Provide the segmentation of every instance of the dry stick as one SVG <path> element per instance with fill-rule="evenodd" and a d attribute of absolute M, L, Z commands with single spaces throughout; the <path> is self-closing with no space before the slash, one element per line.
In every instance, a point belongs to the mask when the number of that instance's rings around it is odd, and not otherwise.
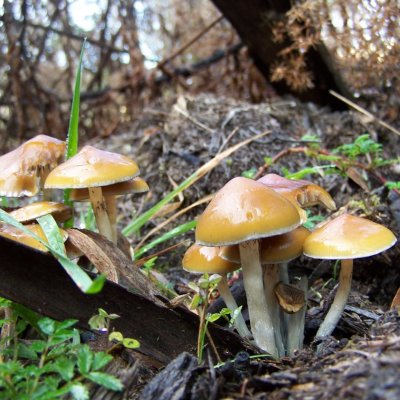
<path fill-rule="evenodd" d="M 197 206 L 210 201 L 214 195 L 215 194 L 211 194 L 191 204 L 185 208 L 177 212 L 173 215 L 164 221 L 148 232 L 137 245 L 135 248 L 135 251 L 139 249 L 144 243 L 148 238 L 156 233 L 162 228 L 174 220 L 178 217 L 184 214 L 191 209 Z"/>
<path fill-rule="evenodd" d="M 201 31 L 198 33 L 191 39 L 174 52 L 173 51 L 172 55 L 161 61 L 156 67 L 161 69 L 169 62 L 185 51 L 187 49 L 206 33 L 224 18 L 224 17 L 225 16 L 221 15 L 219 17 L 214 20 Z"/>
<path fill-rule="evenodd" d="M 400 136 L 400 131 L 399 131 L 390 125 L 378 118 L 374 116 L 374 115 L 355 103 L 334 91 L 329 89 L 329 93 L 353 108 L 357 111 L 365 115 L 375 121 L 380 125 L 386 128 L 397 135 Z"/>

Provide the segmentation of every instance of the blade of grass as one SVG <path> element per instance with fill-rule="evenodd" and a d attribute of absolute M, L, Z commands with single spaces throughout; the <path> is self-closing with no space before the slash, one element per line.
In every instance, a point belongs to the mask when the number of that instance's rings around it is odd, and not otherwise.
<path fill-rule="evenodd" d="M 188 222 L 187 222 L 176 227 L 164 234 L 158 237 L 154 240 L 141 248 L 135 252 L 134 257 L 135 260 L 139 258 L 143 254 L 153 248 L 157 245 L 171 239 L 184 233 L 196 227 L 197 221 L 193 220 Z"/>
<path fill-rule="evenodd" d="M 82 68 L 82 63 L 86 41 L 85 37 L 82 46 L 78 66 L 76 74 L 75 82 L 72 101 L 68 132 L 67 138 L 67 142 L 65 158 L 67 160 L 76 154 L 78 149 L 78 141 L 79 137 L 78 130 L 79 121 L 80 99 L 81 76 Z M 72 207 L 73 202 L 70 199 L 70 189 L 66 189 L 64 192 L 64 203 Z M 64 223 L 64 227 L 71 228 L 73 225 L 73 216 L 69 220 Z"/>
<path fill-rule="evenodd" d="M 17 228 L 26 234 L 31 236 L 34 238 L 47 248 L 55 256 L 67 273 L 72 279 L 79 289 L 88 294 L 93 294 L 99 292 L 102 288 L 105 280 L 105 276 L 99 276 L 93 282 L 90 278 L 79 266 L 74 263 L 61 252 L 54 248 L 48 243 L 44 241 L 8 214 L 4 210 L 0 209 L 0 220 Z M 51 235 L 51 233 L 44 231 L 45 235 Z"/>
<path fill-rule="evenodd" d="M 54 218 L 50 213 L 41 217 L 37 218 L 38 223 L 39 223 L 46 237 L 48 242 L 51 247 L 64 255 L 66 255 L 64 243 L 63 238 L 60 232 L 60 230 Z"/>
<path fill-rule="evenodd" d="M 173 215 L 161 223 L 159 224 L 145 235 L 138 244 L 135 249 L 135 250 L 140 248 L 145 243 L 148 238 L 156 233 L 165 226 L 174 220 L 181 215 L 185 214 L 188 211 L 193 208 L 197 206 L 208 202 L 212 199 L 214 195 L 213 194 L 204 197 L 177 212 Z"/>
<path fill-rule="evenodd" d="M 127 236 L 137 231 L 148 221 L 152 218 L 155 213 L 159 211 L 162 207 L 174 198 L 178 194 L 193 184 L 214 168 L 224 159 L 240 148 L 270 133 L 272 131 L 267 131 L 245 140 L 229 148 L 216 156 L 202 166 L 185 180 L 174 190 L 169 193 L 154 206 L 140 216 L 125 227 L 122 231 L 123 234 Z"/>

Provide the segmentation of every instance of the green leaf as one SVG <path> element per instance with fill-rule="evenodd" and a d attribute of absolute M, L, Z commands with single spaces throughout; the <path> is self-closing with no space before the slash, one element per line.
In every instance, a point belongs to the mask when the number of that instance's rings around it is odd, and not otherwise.
<path fill-rule="evenodd" d="M 249 170 L 243 171 L 241 175 L 244 177 L 251 179 L 253 179 L 257 172 L 257 169 L 254 167 L 250 168 Z"/>
<path fill-rule="evenodd" d="M 139 258 L 145 253 L 157 245 L 173 238 L 191 230 L 195 228 L 197 221 L 193 220 L 182 224 L 172 229 L 166 233 L 160 236 L 151 242 L 136 251 L 134 257 L 136 261 Z"/>
<path fill-rule="evenodd" d="M 87 388 L 84 385 L 80 383 L 77 383 L 72 385 L 69 392 L 74 400 L 89 400 L 89 392 Z"/>
<path fill-rule="evenodd" d="M 49 336 L 53 334 L 55 330 L 55 321 L 47 317 L 45 317 L 38 321 L 38 325 L 41 331 L 45 334 Z"/>
<path fill-rule="evenodd" d="M 86 376 L 87 378 L 96 383 L 108 389 L 115 391 L 120 391 L 123 389 L 123 385 L 120 380 L 113 376 L 105 373 L 99 372 L 92 372 Z"/>
<path fill-rule="evenodd" d="M 78 368 L 81 374 L 87 374 L 90 370 L 92 365 L 93 359 L 93 353 L 90 349 L 88 345 L 82 345 L 79 350 L 78 353 Z"/>
<path fill-rule="evenodd" d="M 54 218 L 50 213 L 41 217 L 37 218 L 37 220 L 41 227 L 44 233 L 51 248 L 55 249 L 56 251 L 65 255 L 66 254 L 64 245 L 64 241 L 59 228 Z"/>
<path fill-rule="evenodd" d="M 214 314 L 209 314 L 206 316 L 206 320 L 209 322 L 214 322 L 220 319 L 222 315 L 219 313 L 212 313 Z"/>
<path fill-rule="evenodd" d="M 68 382 L 73 379 L 74 373 L 74 369 L 75 365 L 73 361 L 72 360 L 65 357 L 61 357 L 54 361 L 54 370 L 59 373 L 62 378 L 67 382 Z"/>
<path fill-rule="evenodd" d="M 31 346 L 28 346 L 23 343 L 18 343 L 18 349 L 17 347 L 18 353 L 18 357 L 20 358 L 32 360 L 36 360 L 38 359 L 38 355 L 37 354 Z"/>
<path fill-rule="evenodd" d="M 92 369 L 96 371 L 101 369 L 105 367 L 113 358 L 112 356 L 104 352 L 99 352 L 95 353 L 92 366 Z"/>
<path fill-rule="evenodd" d="M 115 332 L 110 333 L 108 337 L 108 340 L 111 341 L 115 340 L 119 342 L 121 342 L 124 338 L 121 332 L 117 331 L 113 331 Z"/>
<path fill-rule="evenodd" d="M 191 303 L 189 307 L 191 310 L 195 309 L 199 306 L 202 301 L 202 297 L 198 294 L 196 294 L 193 298 Z"/>
<path fill-rule="evenodd" d="M 135 349 L 140 347 L 140 343 L 138 340 L 131 338 L 124 338 L 122 342 L 122 343 L 125 348 L 134 349 Z"/>

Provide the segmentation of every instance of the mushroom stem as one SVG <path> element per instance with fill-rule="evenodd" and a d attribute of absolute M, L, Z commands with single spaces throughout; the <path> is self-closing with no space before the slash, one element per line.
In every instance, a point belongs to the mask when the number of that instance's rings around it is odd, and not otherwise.
<path fill-rule="evenodd" d="M 289 284 L 289 278 L 288 267 L 288 263 L 286 262 L 284 262 L 279 264 L 279 280 L 286 284 Z"/>
<path fill-rule="evenodd" d="M 92 205 L 96 220 L 97 226 L 99 230 L 100 234 L 101 234 L 111 241 L 113 241 L 113 235 L 110 222 L 108 217 L 106 205 L 103 196 L 101 187 L 92 187 L 88 188 L 90 199 Z"/>
<path fill-rule="evenodd" d="M 264 293 L 263 277 L 263 273 L 260 261 L 259 252 L 259 244 L 258 240 L 250 240 L 239 244 L 241 262 L 243 271 L 243 280 L 247 298 L 251 328 L 256 344 L 261 348 L 276 357 L 279 355 L 275 340 L 275 336 L 274 319 L 268 307 Z"/>
<path fill-rule="evenodd" d="M 117 221 L 116 223 L 117 217 L 117 216 L 116 196 L 112 195 L 113 196 L 105 196 L 105 202 L 107 209 L 109 219 L 112 231 L 113 238 L 112 240 L 115 245 L 117 242 Z"/>
<path fill-rule="evenodd" d="M 323 338 L 327 337 L 332 333 L 336 326 L 342 314 L 346 304 L 350 292 L 351 286 L 352 275 L 353 267 L 353 259 L 346 259 L 341 261 L 341 268 L 339 278 L 339 282 L 336 294 L 333 302 L 323 322 L 320 326 L 317 332 L 316 337 Z"/>
<path fill-rule="evenodd" d="M 227 275 L 225 274 L 221 274 L 221 279 L 218 284 L 217 288 L 224 301 L 226 305 L 232 312 L 238 308 L 236 301 L 231 292 L 228 284 Z M 234 325 L 240 336 L 248 338 L 252 336 L 250 331 L 247 326 L 241 312 L 239 312 L 234 322 Z"/>
<path fill-rule="evenodd" d="M 293 356 L 295 350 L 303 348 L 304 336 L 305 315 L 307 308 L 307 302 L 308 280 L 306 276 L 302 276 L 298 285 L 299 289 L 303 290 L 305 294 L 306 303 L 302 309 L 296 313 L 292 314 L 285 314 L 287 323 L 287 353 L 289 356 Z"/>
<path fill-rule="evenodd" d="M 268 264 L 264 266 L 263 280 L 264 286 L 264 294 L 266 301 L 266 305 L 269 312 L 272 318 L 274 330 L 275 341 L 278 351 L 278 356 L 283 356 L 285 353 L 284 345 L 281 328 L 281 321 L 279 305 L 276 298 L 274 291 L 275 286 L 279 281 L 279 264 Z"/>
<path fill-rule="evenodd" d="M 288 331 L 289 319 L 289 315 L 286 313 L 281 309 L 279 309 L 279 316 L 281 323 L 280 327 L 281 333 L 281 335 L 283 343 L 287 343 Z M 279 280 L 285 284 L 289 284 L 288 262 L 284 262 L 279 264 Z"/>

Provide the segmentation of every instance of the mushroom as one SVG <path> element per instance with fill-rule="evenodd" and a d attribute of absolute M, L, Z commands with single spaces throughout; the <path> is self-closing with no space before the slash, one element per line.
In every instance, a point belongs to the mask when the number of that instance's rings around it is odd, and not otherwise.
<path fill-rule="evenodd" d="M 38 218 L 42 216 L 50 214 L 53 216 L 57 223 L 61 223 L 69 219 L 72 215 L 72 211 L 70 207 L 61 203 L 44 201 L 42 202 L 36 202 L 25 206 L 10 212 L 9 214 L 18 221 L 25 224 L 34 222 Z"/>
<path fill-rule="evenodd" d="M 200 246 L 195 244 L 190 247 L 187 250 L 182 261 L 183 268 L 189 272 L 218 274 L 222 277 L 217 286 L 217 288 L 226 305 L 232 312 L 238 308 L 236 301 L 231 292 L 228 283 L 227 274 L 234 271 L 240 267 L 236 264 L 238 263 L 230 262 L 220 257 L 221 247 L 214 247 Z M 241 313 L 239 313 L 235 320 L 234 325 L 238 332 L 243 337 L 251 337 L 251 333 L 248 328 Z"/>
<path fill-rule="evenodd" d="M 143 193 L 149 191 L 149 187 L 146 181 L 143 178 L 137 177 L 130 180 L 117 183 L 105 186 L 102 187 L 103 196 L 105 200 L 110 223 L 113 230 L 113 240 L 115 244 L 117 240 L 117 219 L 116 196 L 132 193 Z M 70 199 L 74 201 L 87 201 L 89 198 L 89 190 L 86 188 L 81 188 L 79 189 L 72 189 L 70 195 Z"/>
<path fill-rule="evenodd" d="M 257 181 L 278 192 L 292 202 L 296 207 L 301 217 L 302 223 L 307 222 L 307 214 L 303 209 L 314 205 L 321 204 L 330 210 L 336 210 L 336 204 L 328 192 L 321 187 L 309 181 L 303 180 L 293 180 L 282 177 L 276 174 L 268 174 L 257 180 Z"/>
<path fill-rule="evenodd" d="M 238 244 L 243 272 L 243 280 L 247 298 L 252 332 L 257 345 L 275 356 L 282 355 L 282 344 L 276 344 L 275 335 L 279 333 L 274 326 L 273 311 L 269 309 L 264 293 L 263 276 L 259 254 L 259 239 L 265 237 L 281 234 L 292 230 L 300 224 L 300 217 L 294 205 L 282 196 L 258 182 L 242 177 L 237 177 L 228 182 L 223 188 L 218 191 L 198 220 L 195 234 L 197 243 L 206 246 L 224 246 Z"/>
<path fill-rule="evenodd" d="M 41 243 L 32 236 L 27 234 L 19 229 L 11 225 L 6 224 L 2 224 L 0 227 L 0 235 L 40 251 L 44 252 L 48 252 L 47 248 Z M 30 230 L 34 234 L 47 243 L 47 239 L 40 225 L 38 224 L 32 224 L 30 225 L 26 225 L 26 228 Z M 60 231 L 64 241 L 66 241 L 68 236 L 66 232 L 61 228 Z"/>
<path fill-rule="evenodd" d="M 139 174 L 139 169 L 136 163 L 126 156 L 97 149 L 91 146 L 84 146 L 78 153 L 56 168 L 48 175 L 45 184 L 45 188 L 64 189 L 78 189 L 87 188 L 95 216 L 99 232 L 110 240 L 115 242 L 114 233 L 114 228 L 111 226 L 109 217 L 107 213 L 107 207 L 103 197 L 102 187 L 121 182 L 131 180 Z"/>
<path fill-rule="evenodd" d="M 325 338 L 331 334 L 339 321 L 347 301 L 351 287 L 351 283 L 353 267 L 353 259 L 371 256 L 377 254 L 386 250 L 395 244 L 396 238 L 390 230 L 381 225 L 366 219 L 347 214 L 343 214 L 327 223 L 313 232 L 304 242 L 304 254 L 309 257 L 321 259 L 341 259 L 341 265 L 338 288 L 333 302 L 323 322 L 317 332 L 316 337 Z"/>
<path fill-rule="evenodd" d="M 43 183 L 51 169 L 55 168 L 63 160 L 65 149 L 65 142 L 59 140 L 45 135 L 39 135 L 24 143 L 16 149 L 0 157 L 0 196 L 14 197 L 33 196 L 37 194 L 42 187 Z"/>
<path fill-rule="evenodd" d="M 264 238 L 260 240 L 260 261 L 263 266 L 264 272 L 264 291 L 268 307 L 271 311 L 274 321 L 274 325 L 276 329 L 277 341 L 286 341 L 286 348 L 292 349 L 299 341 L 298 336 L 302 335 L 300 334 L 296 337 L 296 333 L 301 331 L 305 321 L 298 321 L 295 325 L 294 320 L 298 320 L 285 315 L 283 327 L 281 325 L 278 304 L 275 297 L 276 293 L 275 290 L 280 281 L 284 284 L 289 284 L 288 269 L 288 263 L 303 254 L 303 243 L 310 233 L 307 229 L 301 226 L 289 232 L 279 235 Z M 221 256 L 230 261 L 235 262 L 239 262 L 239 253 L 236 246 L 228 246 L 222 250 Z M 288 337 L 288 332 L 291 332 L 291 342 L 289 345 L 288 340 L 282 338 Z M 278 329 L 282 332 L 280 336 L 278 333 Z"/>

